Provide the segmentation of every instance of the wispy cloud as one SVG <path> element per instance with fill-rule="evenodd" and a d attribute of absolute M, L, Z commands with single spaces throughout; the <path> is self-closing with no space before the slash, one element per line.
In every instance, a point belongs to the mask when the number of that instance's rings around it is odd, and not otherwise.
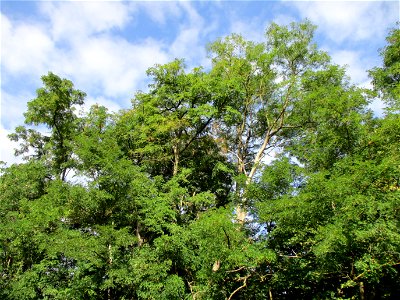
<path fill-rule="evenodd" d="M 23 90 L 17 93 L 9 93 L 2 89 L 1 92 L 1 122 L 5 127 L 8 130 L 12 129 L 24 122 L 23 112 L 26 110 L 26 102 L 34 98 L 35 94 Z"/>
<path fill-rule="evenodd" d="M 51 59 L 55 49 L 54 42 L 46 32 L 44 27 L 39 24 L 33 24 L 18 22 L 11 22 L 5 15 L 1 14 L 1 28 L 2 39 L 1 50 L 2 69 L 7 72 L 25 74 L 35 74 L 43 72 L 45 66 Z"/>
<path fill-rule="evenodd" d="M 332 59 L 335 63 L 346 67 L 348 75 L 350 76 L 353 81 L 357 83 L 361 83 L 366 80 L 367 76 L 366 67 L 368 67 L 368 63 L 364 62 L 361 55 L 360 51 L 342 50 L 334 50 L 330 51 Z"/>
<path fill-rule="evenodd" d="M 149 39 L 135 43 L 128 42 L 125 38 L 112 32 L 115 28 L 120 29 L 133 17 L 134 9 L 129 5 L 121 3 L 104 2 L 42 2 L 39 9 L 43 14 L 41 23 L 27 24 L 20 21 L 11 22 L 6 16 L 2 16 L 2 67 L 6 75 L 26 74 L 37 78 L 51 70 L 74 81 L 74 83 L 89 92 L 97 93 L 112 97 L 118 102 L 117 98 L 129 98 L 137 88 L 140 88 L 145 76 L 145 70 L 156 62 L 163 63 L 167 61 L 168 55 L 162 44 L 154 40 Z"/>
<path fill-rule="evenodd" d="M 367 70 L 376 65 L 380 61 L 377 57 L 378 49 L 384 45 L 384 40 L 389 28 L 394 26 L 395 22 L 399 20 L 399 2 L 395 1 L 313 1 L 311 2 L 288 2 L 286 5 L 297 10 L 302 18 L 307 18 L 318 26 L 317 32 L 320 44 L 331 56 L 334 62 L 341 65 L 346 65 L 348 74 L 354 82 L 360 85 L 365 85 L 368 80 Z"/>
<path fill-rule="evenodd" d="M 168 25 L 167 23 L 168 19 L 173 18 L 181 18 L 183 14 L 182 8 L 179 2 L 176 1 L 152 2 L 150 6 L 149 3 L 144 1 L 134 2 L 134 3 L 137 7 L 146 13 L 150 18 L 153 21 L 160 25 Z"/>
<path fill-rule="evenodd" d="M 40 10 L 45 18 L 48 18 L 49 31 L 51 32 L 52 38 L 56 41 L 63 41 L 68 40 L 73 42 L 77 37 L 86 37 L 98 33 L 107 32 L 112 29 L 116 28 L 120 29 L 130 21 L 133 16 L 134 6 L 121 2 L 72 2 L 65 1 L 61 2 L 40 2 Z"/>
<path fill-rule="evenodd" d="M 332 43 L 340 43 L 350 40 L 353 42 L 357 42 L 375 37 L 384 35 L 388 27 L 393 26 L 395 21 L 399 19 L 399 2 L 395 1 L 321 1 L 299 2 L 290 2 L 291 6 L 295 7 L 303 18 L 309 18 L 312 22 L 316 23 L 323 32 L 326 37 L 330 39 Z"/>
<path fill-rule="evenodd" d="M 1 143 L 0 152 L 0 161 L 6 162 L 8 164 L 23 162 L 21 157 L 15 157 L 14 154 L 14 149 L 18 148 L 18 143 L 10 141 L 8 138 L 8 134 L 12 133 L 12 131 L 10 131 L 4 128 L 2 124 L 0 124 L 0 145 Z"/>
<path fill-rule="evenodd" d="M 206 60 L 206 54 L 204 41 L 210 31 L 212 31 L 216 29 L 214 22 L 209 20 L 206 22 L 202 15 L 201 16 L 191 2 L 181 2 L 180 6 L 185 16 L 185 21 L 180 25 L 176 36 L 169 48 L 170 56 L 176 58 L 184 58 L 190 68 L 200 65 L 205 65 L 209 63 Z"/>

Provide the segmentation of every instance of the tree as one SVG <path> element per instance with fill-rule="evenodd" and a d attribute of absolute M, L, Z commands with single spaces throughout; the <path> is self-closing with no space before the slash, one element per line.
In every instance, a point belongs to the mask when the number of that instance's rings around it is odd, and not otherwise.
<path fill-rule="evenodd" d="M 56 175 L 65 180 L 68 168 L 71 166 L 72 142 L 73 136 L 76 132 L 76 118 L 74 105 L 82 105 L 86 94 L 78 90 L 74 89 L 72 82 L 66 79 L 62 79 L 49 71 L 48 75 L 42 76 L 44 87 L 37 90 L 37 97 L 28 103 L 28 109 L 25 114 L 25 123 L 37 125 L 43 124 L 52 130 L 50 136 L 44 136 L 35 130 L 29 129 L 27 130 L 23 127 L 18 127 L 15 134 L 9 135 L 13 141 L 23 140 L 23 147 L 21 151 L 17 151 L 17 155 L 28 151 L 31 146 L 39 158 L 47 154 L 48 158 L 52 161 L 51 165 Z"/>
<path fill-rule="evenodd" d="M 374 88 L 382 94 L 382 98 L 386 103 L 390 105 L 391 109 L 398 111 L 400 106 L 400 56 L 399 52 L 400 46 L 400 29 L 397 27 L 392 29 L 386 39 L 388 43 L 381 52 L 381 55 L 383 59 L 383 66 L 374 68 L 369 72 L 370 76 L 373 80 Z"/>
<path fill-rule="evenodd" d="M 400 122 L 395 95 L 396 85 L 378 80 L 379 76 L 393 72 L 394 61 L 372 71 L 376 88 L 388 101 L 387 115 L 376 119 L 367 108 L 370 92 L 353 85 L 342 67 L 330 63 L 328 55 L 318 50 L 312 42 L 314 27 L 308 21 L 288 26 L 271 25 L 266 31 L 266 42 L 254 43 L 234 34 L 209 45 L 212 67 L 208 72 L 199 67 L 188 71 L 182 60 L 155 66 L 147 71 L 152 80 L 148 92 L 138 92 L 134 97 L 131 108 L 112 114 L 104 107 L 96 105 L 76 116 L 74 107 L 83 103 L 84 93 L 74 89 L 72 82 L 51 73 L 43 77 L 44 87 L 38 90 L 38 97 L 27 104 L 26 124 L 45 125 L 51 130 L 48 134 L 21 125 L 10 138 L 22 142 L 17 154 L 25 154 L 25 163 L 2 167 L 0 178 L 0 299 L 234 299 L 393 299 L 399 297 L 400 247 L 399 219 L 400 173 Z M 394 57 L 395 39 L 390 38 L 383 57 Z M 267 164 L 265 157 L 275 151 L 275 159 Z"/>
<path fill-rule="evenodd" d="M 366 129 L 363 123 L 369 122 L 373 115 L 367 110 L 368 98 L 368 92 L 351 84 L 345 74 L 345 70 L 338 66 L 332 65 L 322 70 L 310 71 L 305 73 L 302 77 L 302 94 L 303 100 L 297 108 L 297 118 L 305 125 L 294 130 L 284 144 L 285 150 L 311 170 L 318 171 L 331 168 L 338 160 L 357 151 L 360 146 L 360 139 Z"/>
<path fill-rule="evenodd" d="M 294 295 L 298 298 L 307 298 L 311 295 L 322 297 L 349 297 L 357 295 L 362 299 L 367 299 L 367 294 L 379 298 L 397 295 L 400 247 L 398 204 L 399 191 L 398 148 L 397 120 L 391 119 L 383 120 L 378 127 L 362 138 L 362 147 L 355 153 L 337 161 L 335 165 L 328 170 L 322 170 L 314 173 L 282 172 L 282 166 L 288 167 L 288 161 L 284 164 L 278 161 L 266 170 L 270 174 L 275 166 L 282 164 L 275 176 L 281 174 L 282 180 L 272 181 L 270 175 L 261 180 L 257 196 L 261 200 L 258 205 L 261 221 L 266 224 L 273 224 L 266 239 L 270 247 L 274 249 L 281 258 L 280 262 L 272 268 L 279 280 L 274 288 L 277 295 Z M 298 182 L 297 178 L 303 178 L 303 185 L 287 185 L 288 182 Z M 284 191 L 276 195 L 268 191 Z M 294 166 L 288 169 L 297 170 Z"/>
<path fill-rule="evenodd" d="M 265 167 L 263 176 L 253 185 L 250 195 L 255 201 L 257 220 L 266 230 L 265 243 L 277 253 L 279 259 L 271 265 L 275 278 L 272 282 L 272 292 L 275 298 L 291 298 L 306 299 L 313 297 L 334 299 L 353 297 L 358 299 L 393 298 L 399 295 L 398 282 L 400 244 L 397 202 L 398 196 L 398 141 L 398 114 L 388 114 L 382 119 L 374 119 L 365 108 L 368 102 L 363 91 L 349 85 L 341 69 L 334 66 L 329 69 L 305 74 L 302 78 L 305 98 L 303 110 L 307 109 L 308 101 L 316 104 L 312 114 L 307 114 L 310 125 L 301 129 L 301 135 L 297 135 L 286 144 L 279 159 L 269 166 Z M 387 108 L 394 112 L 395 102 L 390 102 L 394 106 Z M 300 161 L 302 165 L 297 165 L 294 161 Z"/>
<path fill-rule="evenodd" d="M 185 73 L 183 61 L 176 60 L 168 64 L 156 66 L 148 70 L 148 75 L 153 76 L 153 82 L 150 86 L 150 91 L 146 93 L 138 92 L 132 102 L 133 108 L 122 113 L 117 123 L 117 134 L 120 146 L 129 158 L 152 176 L 161 176 L 166 182 L 172 180 L 168 186 L 181 191 L 180 196 L 181 200 L 176 203 L 176 209 L 183 216 L 184 212 L 196 216 L 198 208 L 192 201 L 196 197 L 201 197 L 201 193 L 211 191 L 218 197 L 208 205 L 220 205 L 226 203 L 226 195 L 229 191 L 230 185 L 230 175 L 223 166 L 225 162 L 224 156 L 220 155 L 218 146 L 210 134 L 211 123 L 215 116 L 215 110 L 211 104 L 212 91 L 208 80 L 208 76 L 198 68 L 189 73 Z"/>
<path fill-rule="evenodd" d="M 177 174 L 185 152 L 191 151 L 193 144 L 205 136 L 208 130 L 208 125 L 212 119 L 213 109 L 209 102 L 210 95 L 205 84 L 205 75 L 200 69 L 196 69 L 191 73 L 185 74 L 183 61 L 176 60 L 168 64 L 156 66 L 148 70 L 147 75 L 154 77 L 148 93 L 138 92 L 133 102 L 133 108 L 124 113 L 120 123 L 123 128 L 122 142 L 128 153 L 137 163 L 150 163 L 154 160 L 160 165 L 166 164 L 165 176 L 169 177 Z"/>
<path fill-rule="evenodd" d="M 329 59 L 325 53 L 318 50 L 312 40 L 315 27 L 308 22 L 294 23 L 287 27 L 273 24 L 266 30 L 266 43 L 256 43 L 248 41 L 238 35 L 233 35 L 224 39 L 211 44 L 209 48 L 213 63 L 211 74 L 216 80 L 212 83 L 216 86 L 218 97 L 213 105 L 219 109 L 220 116 L 215 126 L 217 134 L 226 145 L 228 156 L 236 165 L 237 173 L 244 177 L 244 185 L 250 184 L 259 169 L 266 155 L 278 149 L 282 140 L 288 132 L 303 125 L 303 120 L 298 118 L 299 111 L 298 107 L 302 101 L 301 86 L 302 77 L 308 72 L 322 68 L 326 65 Z M 246 216 L 246 200 L 243 196 L 245 188 L 238 183 L 237 190 L 240 199 L 237 208 L 237 218 L 242 223 Z"/>

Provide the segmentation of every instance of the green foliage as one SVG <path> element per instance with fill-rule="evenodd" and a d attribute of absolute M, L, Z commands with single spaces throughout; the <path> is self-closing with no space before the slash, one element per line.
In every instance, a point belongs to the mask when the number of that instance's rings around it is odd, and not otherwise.
<path fill-rule="evenodd" d="M 350 297 L 359 294 L 356 288 L 362 283 L 369 292 L 383 297 L 398 284 L 396 277 L 400 255 L 399 212 L 398 208 L 399 190 L 399 153 L 397 129 L 399 118 L 393 115 L 382 122 L 380 126 L 363 138 L 364 147 L 360 151 L 337 162 L 330 170 L 307 175 L 305 187 L 295 193 L 291 192 L 270 202 L 259 202 L 260 220 L 267 223 L 274 221 L 272 232 L 266 237 L 270 246 L 287 259 L 283 263 L 288 266 L 275 274 L 293 283 L 293 272 L 304 273 L 304 278 L 298 277 L 302 284 L 307 286 L 311 293 L 322 295 L 334 285 L 337 289 L 337 297 L 346 295 Z M 267 191 L 271 183 L 269 178 L 262 180 L 259 188 L 266 192 L 257 194 L 263 200 L 266 196 L 274 199 Z M 292 269 L 296 260 L 303 264 L 296 266 L 297 271 Z M 382 151 L 380 147 L 385 147 L 388 151 Z M 388 139 L 393 142 L 388 144 Z M 270 172 L 268 167 L 265 172 Z"/>
<path fill-rule="evenodd" d="M 25 163 L 2 167 L 0 179 L 0 299 L 380 299 L 394 299 L 399 297 L 400 247 L 400 120 L 396 98 L 397 30 L 391 32 L 383 52 L 384 66 L 371 71 L 375 86 L 389 106 L 384 118 L 374 118 L 366 108 L 371 92 L 352 85 L 343 68 L 330 63 L 328 55 L 318 49 L 312 40 L 315 27 L 306 21 L 288 26 L 270 25 L 266 31 L 265 42 L 251 42 L 235 34 L 208 45 L 213 65 L 209 71 L 198 68 L 188 71 L 181 59 L 148 69 L 152 81 L 147 92 L 137 92 L 132 101 L 132 108 L 111 115 L 104 106 L 93 105 L 87 113 L 75 114 L 75 106 L 83 104 L 85 93 L 74 89 L 72 82 L 50 73 L 42 78 L 44 86 L 37 91 L 37 98 L 28 103 L 26 122 L 30 127 L 18 126 L 10 138 L 21 143 L 16 155 L 25 154 Z M 273 150 L 276 159 L 267 164 L 263 157 Z M 39 128 L 44 125 L 50 129 L 50 134 L 43 134 Z"/>
<path fill-rule="evenodd" d="M 343 68 L 333 65 L 323 70 L 306 72 L 302 78 L 302 93 L 305 99 L 298 108 L 298 114 L 299 122 L 305 124 L 299 129 L 302 133 L 294 135 L 292 134 L 288 144 L 291 148 L 291 154 L 296 157 L 313 170 L 328 169 L 339 159 L 354 152 L 359 145 L 359 139 L 363 128 L 362 124 L 368 121 L 370 117 L 366 110 L 366 106 L 368 102 L 364 94 L 365 91 L 349 84 Z"/>
<path fill-rule="evenodd" d="M 171 63 L 149 69 L 147 74 L 153 77 L 154 83 L 150 85 L 150 89 L 148 93 L 139 92 L 132 101 L 133 105 L 132 109 L 123 113 L 118 124 L 117 132 L 121 145 L 129 157 L 136 163 L 144 166 L 149 173 L 155 175 L 163 175 L 168 178 L 176 174 L 188 156 L 192 156 L 197 149 L 202 148 L 201 142 L 209 129 L 208 127 L 213 117 L 214 109 L 209 103 L 210 94 L 206 85 L 206 75 L 200 70 L 195 69 L 192 73 L 186 74 L 184 70 L 184 65 L 182 61 L 176 60 Z M 206 143 L 211 143 L 206 138 Z"/>
<path fill-rule="evenodd" d="M 389 110 L 394 110 L 398 112 L 400 108 L 400 37 L 400 29 L 398 28 L 399 22 L 396 27 L 392 29 L 386 39 L 388 43 L 381 52 L 381 55 L 383 59 L 383 67 L 376 67 L 369 71 L 370 77 L 372 77 L 374 86 L 376 90 L 382 93 L 383 100 L 386 101 L 390 108 Z"/>
<path fill-rule="evenodd" d="M 76 116 L 74 112 L 75 108 L 74 105 L 82 105 L 86 94 L 78 90 L 74 89 L 72 82 L 66 79 L 62 79 L 49 71 L 49 75 L 42 76 L 44 87 L 37 90 L 37 97 L 28 103 L 28 110 L 24 115 L 26 124 L 43 125 L 52 130 L 50 136 L 45 136 L 34 130 L 25 128 L 21 126 L 17 128 L 15 133 L 10 135 L 11 140 L 17 141 L 22 140 L 21 149 L 16 151 L 16 154 L 23 154 L 33 148 L 37 157 L 46 159 L 54 171 L 56 176 L 60 176 L 61 180 L 65 180 L 67 174 L 67 170 L 71 168 L 73 163 L 72 157 L 72 143 L 77 131 Z"/>

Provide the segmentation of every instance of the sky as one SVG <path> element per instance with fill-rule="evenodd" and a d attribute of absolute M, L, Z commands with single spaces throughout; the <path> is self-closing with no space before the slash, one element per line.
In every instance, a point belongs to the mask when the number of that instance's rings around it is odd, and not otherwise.
<path fill-rule="evenodd" d="M 129 108 L 132 99 L 138 90 L 146 91 L 149 81 L 145 71 L 156 64 L 166 63 L 176 58 L 183 58 L 189 69 L 199 66 L 211 67 L 206 50 L 207 44 L 232 33 L 242 34 L 248 40 L 263 41 L 265 30 L 272 21 L 283 25 L 308 19 L 317 26 L 315 41 L 321 49 L 327 51 L 335 63 L 346 66 L 347 73 L 356 85 L 369 86 L 368 70 L 381 64 L 379 52 L 385 45 L 385 38 L 391 28 L 395 27 L 400 18 L 399 1 L 230 1 L 9 1 L 1 0 L 1 89 L 0 160 L 9 164 L 21 161 L 13 156 L 15 144 L 8 140 L 7 135 L 13 132 L 16 126 L 23 125 L 27 102 L 35 98 L 36 90 L 42 86 L 40 77 L 50 71 L 73 82 L 76 88 L 87 93 L 85 104 L 86 109 L 96 103 L 106 106 L 110 111 Z M 377 101 L 372 107 L 378 114 L 382 107 Z"/>

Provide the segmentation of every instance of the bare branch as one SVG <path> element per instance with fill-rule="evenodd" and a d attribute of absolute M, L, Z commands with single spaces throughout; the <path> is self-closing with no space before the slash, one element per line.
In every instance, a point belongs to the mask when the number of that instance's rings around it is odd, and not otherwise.
<path fill-rule="evenodd" d="M 246 268 L 247 267 L 243 266 L 237 269 L 226 271 L 226 273 L 231 273 L 238 272 Z"/>
<path fill-rule="evenodd" d="M 234 295 L 235 294 L 240 290 L 246 287 L 247 285 L 247 279 L 252 275 L 248 275 L 244 277 L 243 285 L 242 285 L 233 291 L 227 300 L 231 300 Z"/>

